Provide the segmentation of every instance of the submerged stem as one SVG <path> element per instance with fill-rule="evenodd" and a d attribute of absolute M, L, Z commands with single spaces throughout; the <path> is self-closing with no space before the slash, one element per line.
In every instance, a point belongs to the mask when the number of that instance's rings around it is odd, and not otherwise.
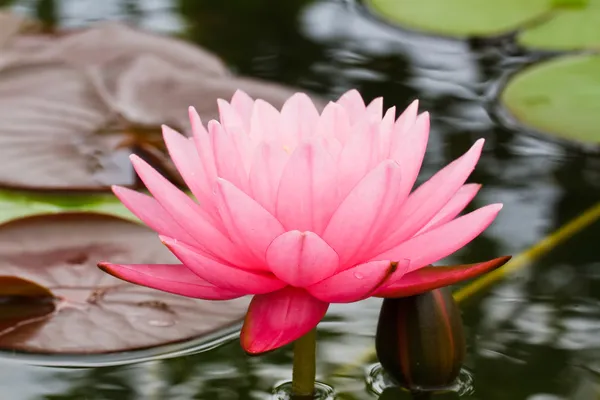
<path fill-rule="evenodd" d="M 315 387 L 316 369 L 316 328 L 312 330 L 294 342 L 293 368 L 292 383 L 292 394 L 294 399 L 313 399 Z"/>

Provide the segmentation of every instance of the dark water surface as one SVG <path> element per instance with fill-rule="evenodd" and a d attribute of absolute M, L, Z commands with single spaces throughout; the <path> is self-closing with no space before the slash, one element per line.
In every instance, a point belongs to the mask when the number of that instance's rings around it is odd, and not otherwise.
<path fill-rule="evenodd" d="M 387 106 L 404 107 L 419 97 L 422 109 L 432 112 L 432 133 L 421 180 L 463 153 L 480 136 L 487 140 L 484 153 L 471 181 L 485 183 L 472 208 L 499 201 L 506 206 L 492 227 L 448 262 L 466 263 L 522 252 L 600 200 L 600 160 L 570 147 L 504 127 L 496 116 L 495 89 L 506 73 L 534 58 L 515 49 L 508 40 L 469 42 L 430 37 L 393 28 L 373 18 L 352 2 L 337 0 L 101 0 L 59 0 L 55 18 L 62 27 L 81 27 L 105 19 L 127 20 L 156 31 L 174 34 L 206 47 L 224 59 L 234 72 L 289 84 L 331 98 L 355 87 L 368 99 L 383 95 Z M 473 379 L 465 399 L 492 400 L 514 400 L 597 399 L 600 388 L 600 224 L 595 223 L 526 267 L 463 304 L 468 336 L 467 372 Z M 81 369 L 64 369 L 0 362 L 0 398 L 12 400 L 121 399 L 268 399 L 274 385 L 291 377 L 291 347 L 260 357 L 248 358 L 235 340 L 213 350 L 194 355 L 117 367 Z M 357 362 L 372 345 L 380 300 L 370 300 L 355 304 L 333 306 L 319 329 L 319 379 L 334 387 L 340 399 L 377 399 L 365 384 L 373 358 L 358 368 L 339 369 Z M 35 1 L 15 1 L 14 10 L 35 15 Z"/>

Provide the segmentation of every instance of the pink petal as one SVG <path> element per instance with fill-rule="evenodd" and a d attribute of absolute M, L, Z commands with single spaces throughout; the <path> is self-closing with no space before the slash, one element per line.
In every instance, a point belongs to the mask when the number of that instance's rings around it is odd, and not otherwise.
<path fill-rule="evenodd" d="M 270 104 L 258 98 L 254 103 L 250 125 L 250 130 L 249 134 L 251 139 L 256 142 L 265 141 L 274 141 L 278 144 L 284 145 L 282 139 L 281 128 L 281 117 L 279 111 Z"/>
<path fill-rule="evenodd" d="M 402 201 L 408 195 L 408 190 L 403 187 L 399 166 L 392 159 L 383 162 L 366 176 L 354 189 L 336 210 L 323 234 L 323 238 L 339 255 L 341 268 L 351 265 L 354 259 L 354 255 L 359 252 L 367 252 L 371 249 L 364 248 L 365 243 L 370 237 L 377 242 L 377 231 L 379 226 L 386 223 L 394 209 L 394 205 Z"/>
<path fill-rule="evenodd" d="M 185 137 L 167 126 L 162 125 L 163 137 L 171 158 L 189 188 L 205 210 L 207 210 L 207 215 L 215 226 L 220 226 L 220 221 L 213 216 L 216 210 L 212 193 L 212 182 L 208 181 L 208 176 L 204 172 L 203 167 L 198 154 L 193 144 L 193 140 Z"/>
<path fill-rule="evenodd" d="M 217 121 L 211 120 L 208 126 L 209 133 L 213 146 L 216 167 L 218 176 L 229 181 L 242 190 L 247 193 L 249 192 L 248 173 L 246 169 L 241 155 L 236 147 L 232 134 L 224 129 Z"/>
<path fill-rule="evenodd" d="M 163 291 L 187 297 L 198 298 L 209 300 L 227 300 L 237 298 L 245 295 L 245 293 L 233 292 L 217 287 L 193 273 L 186 266 L 179 264 L 134 264 L 126 265 L 101 262 L 98 265 L 102 270 L 111 275 L 128 282 Z"/>
<path fill-rule="evenodd" d="M 277 217 L 286 230 L 312 231 L 318 234 L 322 232 L 330 218 L 336 205 L 335 191 L 336 165 L 327 151 L 316 140 L 300 145 L 296 148 L 286 165 L 280 180 L 277 197 L 276 210 Z"/>
<path fill-rule="evenodd" d="M 340 198 L 343 199 L 362 178 L 379 163 L 380 146 L 379 142 L 380 138 L 378 134 L 379 125 L 371 122 L 367 118 L 363 118 L 353 126 L 351 135 L 343 148 L 338 160 L 338 171 L 339 175 L 337 184 Z"/>
<path fill-rule="evenodd" d="M 310 137 L 314 134 L 316 124 L 319 117 L 319 114 L 311 99 L 305 93 L 294 93 L 284 104 L 281 111 L 281 117 L 284 142 L 289 145 L 295 144 Z"/>
<path fill-rule="evenodd" d="M 280 289 L 286 285 L 270 273 L 268 274 L 240 269 L 229 264 L 222 263 L 206 257 L 199 253 L 193 248 L 183 243 L 173 239 L 161 236 L 161 240 L 186 267 L 201 278 L 220 288 L 233 292 L 249 294 L 260 294 L 269 292 Z"/>
<path fill-rule="evenodd" d="M 394 283 L 382 285 L 376 292 L 374 296 L 381 297 L 387 297 L 394 298 L 412 296 L 439 288 L 452 285 L 458 282 L 473 278 L 497 268 L 507 263 L 512 257 L 506 256 L 480 263 L 467 265 L 445 266 L 436 267 L 432 266 L 424 267 L 403 276 Z"/>
<path fill-rule="evenodd" d="M 235 245 L 255 260 L 257 266 L 265 266 L 265 252 L 273 240 L 284 232 L 284 228 L 277 219 L 254 200 L 228 181 L 219 178 L 217 184 L 218 209 L 229 236 Z"/>
<path fill-rule="evenodd" d="M 400 264 L 388 261 L 373 261 L 364 264 L 360 264 L 337 274 L 320 282 L 306 288 L 311 295 L 325 302 L 332 303 L 348 303 L 362 300 L 368 297 L 388 279 L 392 273 L 402 276 L 408 267 L 408 263 L 404 262 Z"/>
<path fill-rule="evenodd" d="M 351 131 L 350 119 L 346 110 L 344 107 L 336 103 L 330 102 L 324 108 L 315 128 L 315 135 L 325 137 L 334 137 L 342 144 L 346 143 L 347 140 L 350 135 Z"/>
<path fill-rule="evenodd" d="M 361 95 L 356 89 L 352 89 L 345 93 L 338 99 L 336 103 L 344 107 L 350 119 L 350 122 L 353 123 L 359 118 L 363 118 L 365 113 L 366 109 L 364 102 Z"/>
<path fill-rule="evenodd" d="M 389 154 L 391 149 L 392 135 L 394 129 L 395 115 L 396 111 L 395 107 L 390 107 L 386 112 L 381 122 L 379 127 L 380 143 L 380 154 L 379 159 L 381 160 L 389 158 Z"/>
<path fill-rule="evenodd" d="M 404 110 L 395 123 L 393 130 L 392 137 L 391 153 L 401 151 L 402 143 L 407 142 L 407 138 L 404 138 L 405 135 L 408 135 L 416 120 L 418 112 L 419 101 L 415 100 Z"/>
<path fill-rule="evenodd" d="M 277 195 L 282 174 L 289 157 L 288 153 L 280 146 L 267 143 L 261 143 L 256 150 L 254 157 L 254 161 L 250 170 L 249 183 L 252 197 L 268 211 L 275 216 Z"/>
<path fill-rule="evenodd" d="M 315 328 L 325 315 L 329 304 L 318 300 L 308 294 L 305 290 L 289 286 L 276 292 L 254 296 L 249 307 L 240 336 L 242 346 L 247 353 L 258 354 L 279 348 L 296 340 Z"/>
<path fill-rule="evenodd" d="M 188 233 L 201 248 L 221 259 L 237 265 L 247 265 L 246 260 L 227 237 L 210 223 L 208 218 L 200 206 L 161 175 L 139 157 L 132 155 L 130 158 L 136 171 L 148 189 L 164 209 L 179 226 Z"/>
<path fill-rule="evenodd" d="M 236 110 L 238 114 L 241 118 L 245 129 L 248 133 L 250 128 L 250 123 L 254 101 L 251 97 L 241 90 L 236 90 L 230 102 L 232 107 Z"/>
<path fill-rule="evenodd" d="M 366 111 L 369 116 L 370 120 L 377 123 L 381 123 L 383 112 L 383 97 L 379 97 L 372 100 L 370 104 L 366 107 Z"/>
<path fill-rule="evenodd" d="M 320 137 L 316 140 L 319 141 L 332 158 L 337 167 L 339 161 L 339 157 L 343 149 L 342 144 L 334 137 Z"/>
<path fill-rule="evenodd" d="M 429 135 L 430 123 L 429 118 L 429 114 L 425 112 L 417 117 L 413 124 L 408 127 L 408 122 L 412 117 L 412 108 L 405 112 L 409 113 L 405 119 L 399 118 L 400 123 L 397 123 L 393 134 L 396 140 L 394 146 L 390 152 L 390 157 L 400 163 L 404 179 L 410 182 L 411 187 L 414 185 L 423 162 Z M 415 110 L 417 106 L 416 101 L 414 106 Z M 402 123 L 402 121 L 407 121 L 407 123 Z"/>
<path fill-rule="evenodd" d="M 203 167 L 203 171 L 209 184 L 209 189 L 212 190 L 212 186 L 217 178 L 217 171 L 216 169 L 213 148 L 209 134 L 204 127 L 198 114 L 194 107 L 189 107 L 189 116 L 193 133 L 193 139 L 195 146 Z"/>
<path fill-rule="evenodd" d="M 417 233 L 417 235 L 440 226 L 450 221 L 463 211 L 465 207 L 469 204 L 476 195 L 482 186 L 478 184 L 466 184 L 461 187 L 445 206 Z"/>
<path fill-rule="evenodd" d="M 129 210 L 149 227 L 160 234 L 176 238 L 190 244 L 197 243 L 176 221 L 155 199 L 149 196 L 124 187 L 116 186 L 112 186 L 112 191 Z"/>
<path fill-rule="evenodd" d="M 221 125 L 231 139 L 236 150 L 241 157 L 242 162 L 245 171 L 249 171 L 253 155 L 253 146 L 251 146 L 250 139 L 248 133 L 250 127 L 246 128 L 245 125 L 237 111 L 227 102 L 221 99 L 217 100 L 220 115 Z"/>
<path fill-rule="evenodd" d="M 266 258 L 269 269 L 281 280 L 293 286 L 302 287 L 311 285 L 331 276 L 337 270 L 339 262 L 338 255 L 326 242 L 313 232 L 301 232 L 296 230 L 284 233 L 275 239 L 267 249 Z"/>
<path fill-rule="evenodd" d="M 373 260 L 387 260 L 410 259 L 410 272 L 435 262 L 457 251 L 475 238 L 489 226 L 502 208 L 502 204 L 491 204 L 449 222 L 439 227 L 414 237 L 387 251 L 373 258 Z"/>
<path fill-rule="evenodd" d="M 411 194 L 390 224 L 390 229 L 386 238 L 377 248 L 382 252 L 399 244 L 413 236 L 434 217 L 447 202 L 451 199 L 464 183 L 475 167 L 481 153 L 484 141 L 480 138 L 468 152 L 442 169 Z"/>

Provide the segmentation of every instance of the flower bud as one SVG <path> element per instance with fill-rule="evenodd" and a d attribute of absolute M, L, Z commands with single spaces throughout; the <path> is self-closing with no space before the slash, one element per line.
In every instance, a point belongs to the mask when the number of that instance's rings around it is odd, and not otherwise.
<path fill-rule="evenodd" d="M 448 288 L 443 288 L 408 297 L 384 299 L 380 313 L 376 337 L 376 350 L 380 363 L 387 373 L 401 385 L 411 390 L 432 390 L 446 387 L 452 384 L 458 376 L 465 357 L 465 341 L 460 311 Z"/>

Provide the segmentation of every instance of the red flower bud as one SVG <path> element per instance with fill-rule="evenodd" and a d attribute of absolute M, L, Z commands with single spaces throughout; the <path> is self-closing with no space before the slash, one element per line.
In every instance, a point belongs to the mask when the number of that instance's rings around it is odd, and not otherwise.
<path fill-rule="evenodd" d="M 376 337 L 376 351 L 383 368 L 401 385 L 411 390 L 431 390 L 446 387 L 452 384 L 458 376 L 465 357 L 465 341 L 460 311 L 450 292 L 446 287 L 410 297 L 384 299 L 379 318 Z"/>

